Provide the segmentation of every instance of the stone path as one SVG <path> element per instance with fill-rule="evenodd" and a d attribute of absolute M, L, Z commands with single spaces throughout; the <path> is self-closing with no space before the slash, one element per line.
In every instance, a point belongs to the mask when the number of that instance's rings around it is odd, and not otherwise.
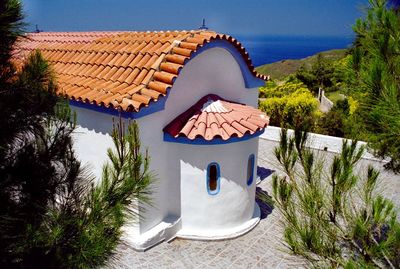
<path fill-rule="evenodd" d="M 176 239 L 169 243 L 162 243 L 145 252 L 137 252 L 122 243 L 118 248 L 116 260 L 109 264 L 109 268 L 179 268 L 183 269 L 196 268 L 306 268 L 306 264 L 299 258 L 288 254 L 282 240 L 282 228 L 280 224 L 280 213 L 268 205 L 259 203 L 262 210 L 262 218 L 259 224 L 250 232 L 236 239 L 220 241 L 197 241 Z M 265 178 L 258 186 L 257 191 L 271 193 L 271 172 L 277 170 L 274 163 L 273 150 L 276 144 L 270 141 L 260 139 L 259 158 L 259 173 L 264 174 Z M 383 189 L 381 190 L 384 195 L 393 200 L 397 207 L 400 208 L 400 177 L 383 171 L 381 176 Z M 364 160 L 360 164 L 360 169 L 371 163 L 381 170 L 381 163 Z M 325 153 L 328 161 L 331 157 L 330 153 Z"/>
<path fill-rule="evenodd" d="M 127 246 L 121 245 L 117 251 L 118 255 L 118 262 L 112 268 L 118 268 L 191 268 L 297 268 L 304 267 L 296 258 L 291 256 L 285 252 L 285 248 L 281 243 L 281 238 L 282 230 L 279 224 L 279 216 L 276 210 L 272 210 L 266 205 L 264 205 L 262 219 L 258 226 L 250 232 L 236 239 L 220 241 L 199 241 L 176 239 L 169 243 L 163 243 L 145 252 L 136 252 Z"/>

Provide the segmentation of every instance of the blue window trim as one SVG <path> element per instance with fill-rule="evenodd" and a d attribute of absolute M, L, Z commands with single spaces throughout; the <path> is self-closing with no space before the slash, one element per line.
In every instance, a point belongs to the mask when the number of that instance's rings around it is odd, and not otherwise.
<path fill-rule="evenodd" d="M 249 186 L 253 183 L 254 179 L 254 175 L 255 161 L 255 155 L 253 154 L 252 153 L 249 157 L 247 164 L 249 164 L 249 159 L 251 162 L 251 173 L 250 177 L 247 178 L 247 186 Z"/>
<path fill-rule="evenodd" d="M 211 162 L 207 167 L 206 184 L 207 191 L 209 195 L 215 195 L 219 193 L 220 189 L 220 167 L 218 163 L 216 162 Z M 210 177 L 209 172 L 210 174 L 210 169 L 211 165 L 215 165 L 217 170 L 217 185 L 216 190 L 210 190 L 209 185 L 209 181 Z"/>
<path fill-rule="evenodd" d="M 236 137 L 229 138 L 228 140 L 224 140 L 221 138 L 215 138 L 211 140 L 207 140 L 203 138 L 196 138 L 192 140 L 186 137 L 174 137 L 168 133 L 164 133 L 164 135 L 163 140 L 166 142 L 197 145 L 213 145 L 226 144 L 240 142 L 248 140 L 259 136 L 264 133 L 265 129 L 261 129 L 263 130 L 258 131 L 253 134 L 247 134 L 240 138 Z"/>
<path fill-rule="evenodd" d="M 258 87 L 265 86 L 265 81 L 261 79 L 256 77 L 250 70 L 246 62 L 239 49 L 235 47 L 232 43 L 226 40 L 218 39 L 220 40 L 214 40 L 206 44 L 191 54 L 191 58 L 183 64 L 186 65 L 190 61 L 195 58 L 200 54 L 208 49 L 218 47 L 223 48 L 230 52 L 237 62 L 240 67 L 245 84 L 246 88 L 250 89 L 257 88 L 254 90 L 258 90 Z M 116 109 L 112 108 L 108 108 L 95 104 L 87 103 L 80 101 L 73 100 L 69 100 L 70 105 L 77 107 L 93 110 L 99 112 L 130 119 L 137 119 L 162 110 L 165 108 L 165 104 L 168 98 L 169 93 L 171 88 L 168 88 L 166 96 L 160 96 L 158 100 L 154 103 L 150 103 L 148 107 L 141 108 L 139 112 L 130 112 L 120 111 Z"/>

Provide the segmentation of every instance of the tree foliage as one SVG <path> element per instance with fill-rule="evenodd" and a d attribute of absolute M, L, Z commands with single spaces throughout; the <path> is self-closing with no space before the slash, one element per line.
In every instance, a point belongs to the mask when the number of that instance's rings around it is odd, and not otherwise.
<path fill-rule="evenodd" d="M 260 88 L 260 97 L 267 98 L 261 102 L 259 108 L 270 116 L 270 125 L 292 128 L 301 125 L 307 125 L 311 126 L 313 125 L 318 114 L 318 103 L 309 90 L 305 86 L 304 84 L 297 82 L 287 82 L 278 86 L 266 87 Z"/>
<path fill-rule="evenodd" d="M 109 162 L 104 166 L 102 179 L 98 185 L 89 185 L 87 179 L 72 186 L 72 193 L 63 193 L 63 198 L 53 207 L 48 209 L 46 217 L 37 230 L 33 231 L 30 236 L 33 241 L 27 241 L 26 250 L 31 256 L 32 246 L 35 246 L 34 256 L 32 260 L 24 260 L 24 267 L 31 262 L 38 266 L 57 268 L 93 268 L 104 264 L 113 253 L 113 251 L 119 242 L 122 234 L 121 227 L 138 217 L 138 202 L 150 203 L 150 191 L 149 187 L 155 177 L 149 170 L 149 159 L 147 152 L 143 157 L 141 150 L 138 125 L 135 121 L 128 125 L 127 133 L 124 133 L 125 128 L 121 119 L 115 126 L 112 134 L 115 149 L 108 149 Z"/>
<path fill-rule="evenodd" d="M 307 133 L 296 130 L 294 136 L 289 136 L 286 130 L 282 130 L 280 144 L 275 150 L 275 154 L 284 174 L 273 176 L 273 197 L 275 201 L 275 205 L 283 214 L 284 238 L 287 246 L 294 254 L 302 256 L 312 265 L 317 268 L 400 268 L 400 224 L 397 220 L 397 212 L 392 202 L 375 193 L 378 182 L 379 174 L 372 166 L 365 169 L 365 176 L 356 173 L 356 166 L 364 151 L 364 147 L 357 147 L 357 142 L 344 142 L 341 154 L 334 157 L 328 168 L 326 161 L 316 155 L 307 145 Z"/>
<path fill-rule="evenodd" d="M 350 132 L 352 132 L 354 119 L 353 117 L 355 109 L 357 108 L 357 103 L 350 97 L 335 102 L 331 110 L 326 113 L 321 115 L 318 119 L 316 126 L 315 131 L 322 134 L 339 137 L 348 137 Z"/>
<path fill-rule="evenodd" d="M 323 57 L 322 54 L 318 54 L 316 62 L 309 68 L 302 65 L 296 73 L 296 78 L 302 82 L 315 94 L 317 94 L 320 87 L 326 91 L 329 91 L 330 88 L 334 86 L 336 82 L 335 69 L 331 61 Z"/>
<path fill-rule="evenodd" d="M 105 166 L 102 179 L 98 185 L 93 184 L 91 175 L 81 165 L 74 154 L 72 134 L 75 128 L 75 117 L 67 103 L 55 95 L 56 87 L 50 66 L 37 51 L 32 53 L 20 71 L 16 72 L 11 60 L 11 54 L 14 43 L 22 32 L 22 20 L 20 1 L 9 0 L 0 2 L 0 109 L 0 186 L 0 268 L 93 268 L 105 263 L 120 240 L 122 226 L 130 220 L 134 212 L 133 201 L 148 202 L 149 189 L 153 176 L 149 171 L 149 157 L 141 153 L 137 123 L 129 124 L 125 135 L 125 127 L 120 123 L 116 124 L 112 135 L 116 149 L 107 152 L 111 162 Z"/>
<path fill-rule="evenodd" d="M 16 40 L 23 32 L 24 24 L 22 20 L 23 19 L 22 8 L 21 3 L 17 0 L 9 0 L 5 1 L 1 1 L 0 4 L 0 78 L 1 76 L 0 83 L 8 80 L 13 76 L 14 68 L 10 62 L 10 58 L 13 44 Z M 3 88 L 3 84 L 0 84 L 0 89 Z"/>
<path fill-rule="evenodd" d="M 400 173 L 400 141 L 397 136 L 400 132 L 400 14 L 394 0 L 389 6 L 386 0 L 369 0 L 370 4 L 365 18 L 357 20 L 354 29 L 357 36 L 353 51 L 352 58 L 353 65 L 355 69 L 358 83 L 358 90 L 364 93 L 363 98 L 361 100 L 359 113 L 362 121 L 365 133 L 372 146 L 375 150 L 377 155 L 383 158 L 388 156 L 390 160 L 386 167 Z"/>

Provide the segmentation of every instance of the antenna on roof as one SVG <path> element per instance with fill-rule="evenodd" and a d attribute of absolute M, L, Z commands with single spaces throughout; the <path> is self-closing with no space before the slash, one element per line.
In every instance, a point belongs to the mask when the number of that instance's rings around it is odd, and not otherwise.
<path fill-rule="evenodd" d="M 203 18 L 202 22 L 202 26 L 198 28 L 201 30 L 208 30 L 209 29 L 205 24 L 205 19 Z"/>
<path fill-rule="evenodd" d="M 35 29 L 36 27 L 35 31 L 36 33 L 40 33 L 42 31 L 38 28 L 38 24 L 34 25 L 36 26 Z"/>

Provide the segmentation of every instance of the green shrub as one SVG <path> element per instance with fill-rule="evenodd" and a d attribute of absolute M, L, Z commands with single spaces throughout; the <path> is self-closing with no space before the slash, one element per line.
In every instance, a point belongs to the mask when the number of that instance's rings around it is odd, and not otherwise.
<path fill-rule="evenodd" d="M 319 116 L 318 107 L 318 102 L 303 83 L 287 82 L 282 85 L 272 88 L 260 88 L 261 95 L 265 98 L 260 104 L 260 109 L 270 116 L 270 124 L 276 126 L 287 127 L 292 128 L 298 125 L 306 124 L 309 125 L 314 125 L 315 119 Z"/>
<path fill-rule="evenodd" d="M 326 135 L 338 137 L 344 137 L 345 135 L 345 122 L 344 115 L 341 111 L 335 110 L 330 110 L 330 111 L 320 117 L 317 122 L 315 132 Z"/>
<path fill-rule="evenodd" d="M 353 130 L 357 125 L 355 124 L 356 118 L 353 114 L 357 104 L 352 97 L 339 100 L 335 103 L 331 110 L 326 113 L 321 115 L 317 122 L 315 131 L 321 134 L 339 137 L 353 138 L 352 135 Z"/>

